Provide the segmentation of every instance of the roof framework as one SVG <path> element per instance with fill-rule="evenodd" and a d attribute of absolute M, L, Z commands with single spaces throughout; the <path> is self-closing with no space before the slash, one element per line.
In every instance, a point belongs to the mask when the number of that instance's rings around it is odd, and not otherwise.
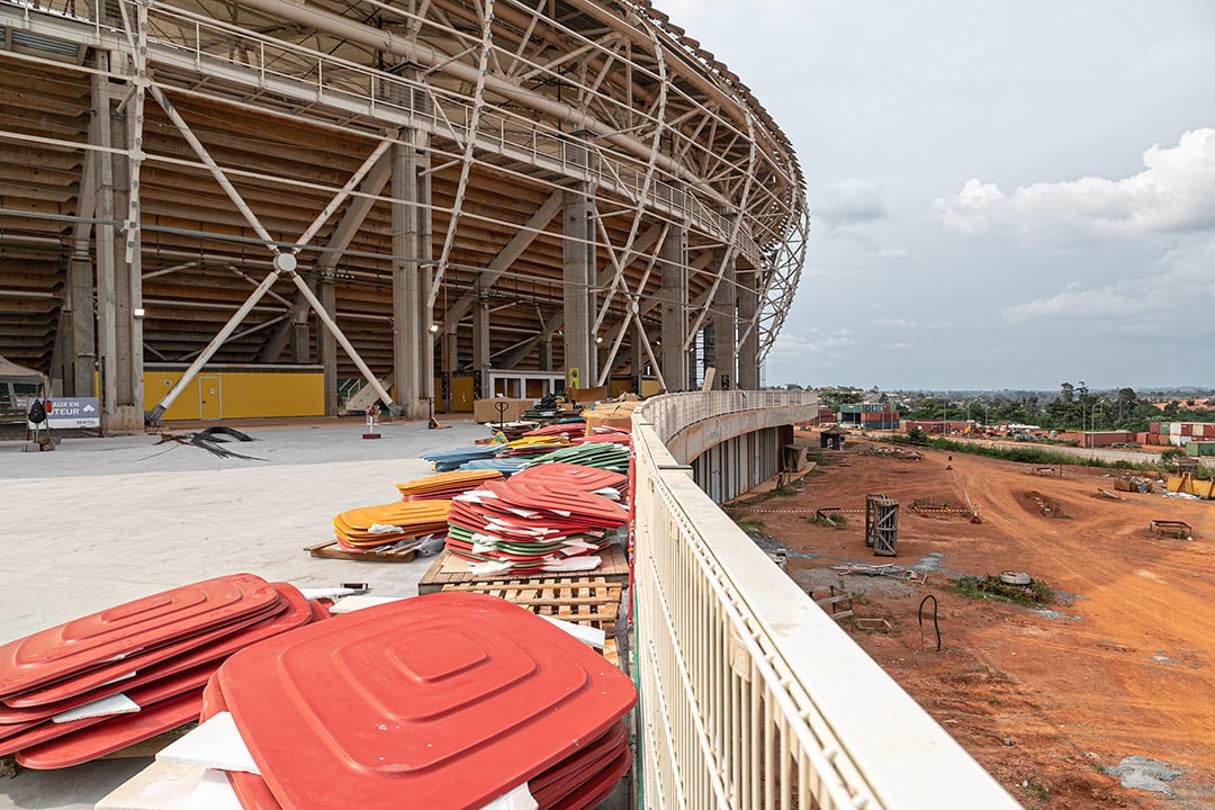
<path fill-rule="evenodd" d="M 70 261 L 105 251 L 108 231 L 136 275 L 145 315 L 139 337 L 148 361 L 187 362 L 197 357 L 242 304 L 249 312 L 218 349 L 214 360 L 239 363 L 287 360 L 289 325 L 307 317 L 303 299 L 321 278 L 334 282 L 333 317 L 352 349 L 378 376 L 392 368 L 393 271 L 404 261 L 427 266 L 424 306 L 444 336 L 445 370 L 472 368 L 474 303 L 492 312 L 490 355 L 494 367 L 537 367 L 543 339 L 561 336 L 565 234 L 559 213 L 562 194 L 574 188 L 589 194 L 595 222 L 586 239 L 594 262 L 592 329 L 604 339 L 603 374 L 643 357 L 654 366 L 662 244 L 672 228 L 687 231 L 687 349 L 710 318 L 719 285 L 741 283 L 734 268 L 749 268 L 760 306 L 737 326 L 740 342 L 756 334 L 760 361 L 780 329 L 802 267 L 808 229 L 802 173 L 788 140 L 738 77 L 648 3 L 569 0 L 411 0 L 399 3 L 271 0 L 145 2 L 109 1 L 99 16 L 82 0 L 0 1 L 0 295 L 0 351 L 50 372 L 67 312 L 97 304 L 69 279 Z M 394 198 L 387 154 L 398 143 L 421 151 L 429 203 Z M 393 210 L 425 204 L 430 241 L 420 256 L 395 253 Z M 106 203 L 100 156 L 117 155 L 136 192 Z M 98 137 L 98 93 L 124 117 L 127 137 Z M 278 253 L 295 257 L 301 284 L 266 283 Z M 350 354 L 340 356 L 340 374 L 354 376 Z M 250 306 L 248 296 L 261 283 L 266 293 Z"/>

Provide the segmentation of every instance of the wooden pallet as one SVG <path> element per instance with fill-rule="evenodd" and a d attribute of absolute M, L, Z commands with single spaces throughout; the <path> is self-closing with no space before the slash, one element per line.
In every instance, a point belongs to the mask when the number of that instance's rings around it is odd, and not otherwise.
<path fill-rule="evenodd" d="M 441 552 L 417 585 L 419 595 L 437 592 L 450 584 L 480 583 L 510 581 L 536 581 L 546 578 L 553 578 L 554 574 L 541 572 L 533 575 L 523 575 L 517 572 L 507 572 L 495 575 L 478 575 L 470 571 L 468 562 L 445 550 Z M 626 583 L 628 579 L 628 564 L 623 550 L 616 542 L 598 553 L 603 563 L 596 569 L 584 575 L 595 577 L 601 577 L 610 582 Z"/>
<path fill-rule="evenodd" d="M 352 550 L 341 547 L 335 539 L 326 542 L 303 548 L 314 558 L 321 558 L 381 562 L 410 562 L 415 558 L 416 546 L 407 548 L 388 551 L 370 550 Z"/>
<path fill-rule="evenodd" d="M 484 594 L 504 599 L 538 614 L 602 630 L 605 635 L 604 657 L 615 665 L 619 665 L 615 634 L 623 588 L 623 583 L 609 581 L 601 576 L 573 577 L 550 577 L 541 578 L 517 579 L 498 582 L 471 582 L 442 585 L 443 592 L 470 592 Z"/>

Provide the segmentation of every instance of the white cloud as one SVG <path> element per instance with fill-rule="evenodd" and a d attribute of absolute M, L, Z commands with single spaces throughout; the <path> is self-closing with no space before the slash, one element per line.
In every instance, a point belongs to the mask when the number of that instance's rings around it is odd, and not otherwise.
<path fill-rule="evenodd" d="M 883 349 L 891 351 L 898 351 L 914 349 L 918 346 L 918 343 L 914 341 L 895 341 L 897 342 L 885 343 L 880 344 Z"/>
<path fill-rule="evenodd" d="M 971 178 L 954 198 L 937 198 L 934 209 L 945 228 L 968 234 L 1009 233 L 1027 240 L 1046 240 L 1062 244 L 1200 230 L 1215 227 L 1215 129 L 1207 128 L 1184 132 L 1176 147 L 1162 148 L 1156 144 L 1143 154 L 1144 171 L 1116 181 L 1093 176 L 1059 183 L 1039 183 L 1019 187 L 1009 195 L 995 185 Z"/>
<path fill-rule="evenodd" d="M 878 317 L 873 320 L 874 326 L 883 328 L 906 329 L 939 329 L 951 327 L 953 324 L 949 321 L 940 321 L 926 322 L 904 317 L 886 318 L 888 317 Z"/>
<path fill-rule="evenodd" d="M 1086 288 L 1073 284 L 1056 294 L 1006 308 L 1002 313 L 1004 320 L 1013 323 L 1052 321 L 1080 322 L 1099 327 L 1142 334 L 1185 336 L 1183 340 L 1215 338 L 1215 319 L 1210 316 L 1215 304 L 1215 237 L 1200 243 L 1172 250 L 1156 263 L 1157 272 L 1147 277 L 1128 279 L 1100 287 Z"/>
<path fill-rule="evenodd" d="M 848 178 L 825 187 L 819 195 L 811 200 L 811 214 L 836 228 L 849 228 L 861 226 L 886 219 L 888 214 L 887 207 L 879 184 L 854 178 Z"/>
<path fill-rule="evenodd" d="M 880 250 L 877 254 L 879 258 L 887 260 L 903 260 L 909 258 L 909 252 L 900 248 L 887 248 Z"/>
<path fill-rule="evenodd" d="M 809 330 L 809 334 L 790 333 L 787 329 L 782 332 L 773 345 L 770 355 L 772 359 L 797 360 L 822 364 L 823 361 L 833 362 L 840 359 L 856 345 L 851 333 L 848 329 L 840 329 L 825 334 L 816 329 Z"/>

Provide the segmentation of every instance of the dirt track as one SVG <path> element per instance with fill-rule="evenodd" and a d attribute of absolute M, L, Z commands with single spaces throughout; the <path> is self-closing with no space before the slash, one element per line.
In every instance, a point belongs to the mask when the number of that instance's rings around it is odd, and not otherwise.
<path fill-rule="evenodd" d="M 1026 806 L 1068 810 L 1117 807 L 1187 810 L 1215 806 L 1215 568 L 1215 503 L 1175 500 L 1158 494 L 1120 493 L 1118 502 L 1101 497 L 1097 489 L 1115 489 L 1102 470 L 1068 466 L 1060 478 L 1035 475 L 1033 466 L 928 451 L 921 462 L 866 455 L 864 445 L 826 454 L 824 461 L 842 458 L 845 465 L 825 463 L 806 478 L 802 492 L 733 510 L 737 519 L 762 521 L 762 532 L 789 545 L 789 574 L 821 597 L 831 583 L 861 595 L 854 604 L 858 616 L 888 618 L 892 632 L 852 632 L 860 644 Z M 948 590 L 950 576 L 1024 570 L 1064 595 L 1049 614 L 1006 603 L 973 599 Z M 899 501 L 898 559 L 872 557 L 863 542 L 865 493 L 884 493 Z M 1172 794 L 1127 788 L 1103 769 L 1118 766 L 1127 755 L 1159 760 L 1182 774 L 1161 786 Z M 910 586 L 886 577 L 844 576 L 828 567 L 846 562 L 932 566 L 936 554 L 941 570 Z M 930 622 L 922 638 L 916 608 L 929 592 L 938 597 L 943 649 L 938 653 Z M 1151 519 L 1185 520 L 1195 528 L 1193 541 L 1152 537 L 1146 530 Z M 963 514 L 919 514 L 906 508 L 917 502 L 977 507 L 982 523 L 973 525 Z M 807 522 L 821 505 L 852 508 L 842 529 Z"/>

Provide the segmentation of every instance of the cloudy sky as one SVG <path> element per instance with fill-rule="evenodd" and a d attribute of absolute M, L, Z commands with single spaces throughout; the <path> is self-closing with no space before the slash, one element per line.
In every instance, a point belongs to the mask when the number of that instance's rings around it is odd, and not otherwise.
<path fill-rule="evenodd" d="M 1215 1 L 1070 0 L 875 2 L 871 0 L 655 0 L 661 8 L 744 79 L 794 142 L 806 173 L 812 218 L 812 242 L 793 309 L 766 365 L 766 382 L 892 388 L 1056 388 L 1065 380 L 1098 388 L 1215 385 Z"/>

